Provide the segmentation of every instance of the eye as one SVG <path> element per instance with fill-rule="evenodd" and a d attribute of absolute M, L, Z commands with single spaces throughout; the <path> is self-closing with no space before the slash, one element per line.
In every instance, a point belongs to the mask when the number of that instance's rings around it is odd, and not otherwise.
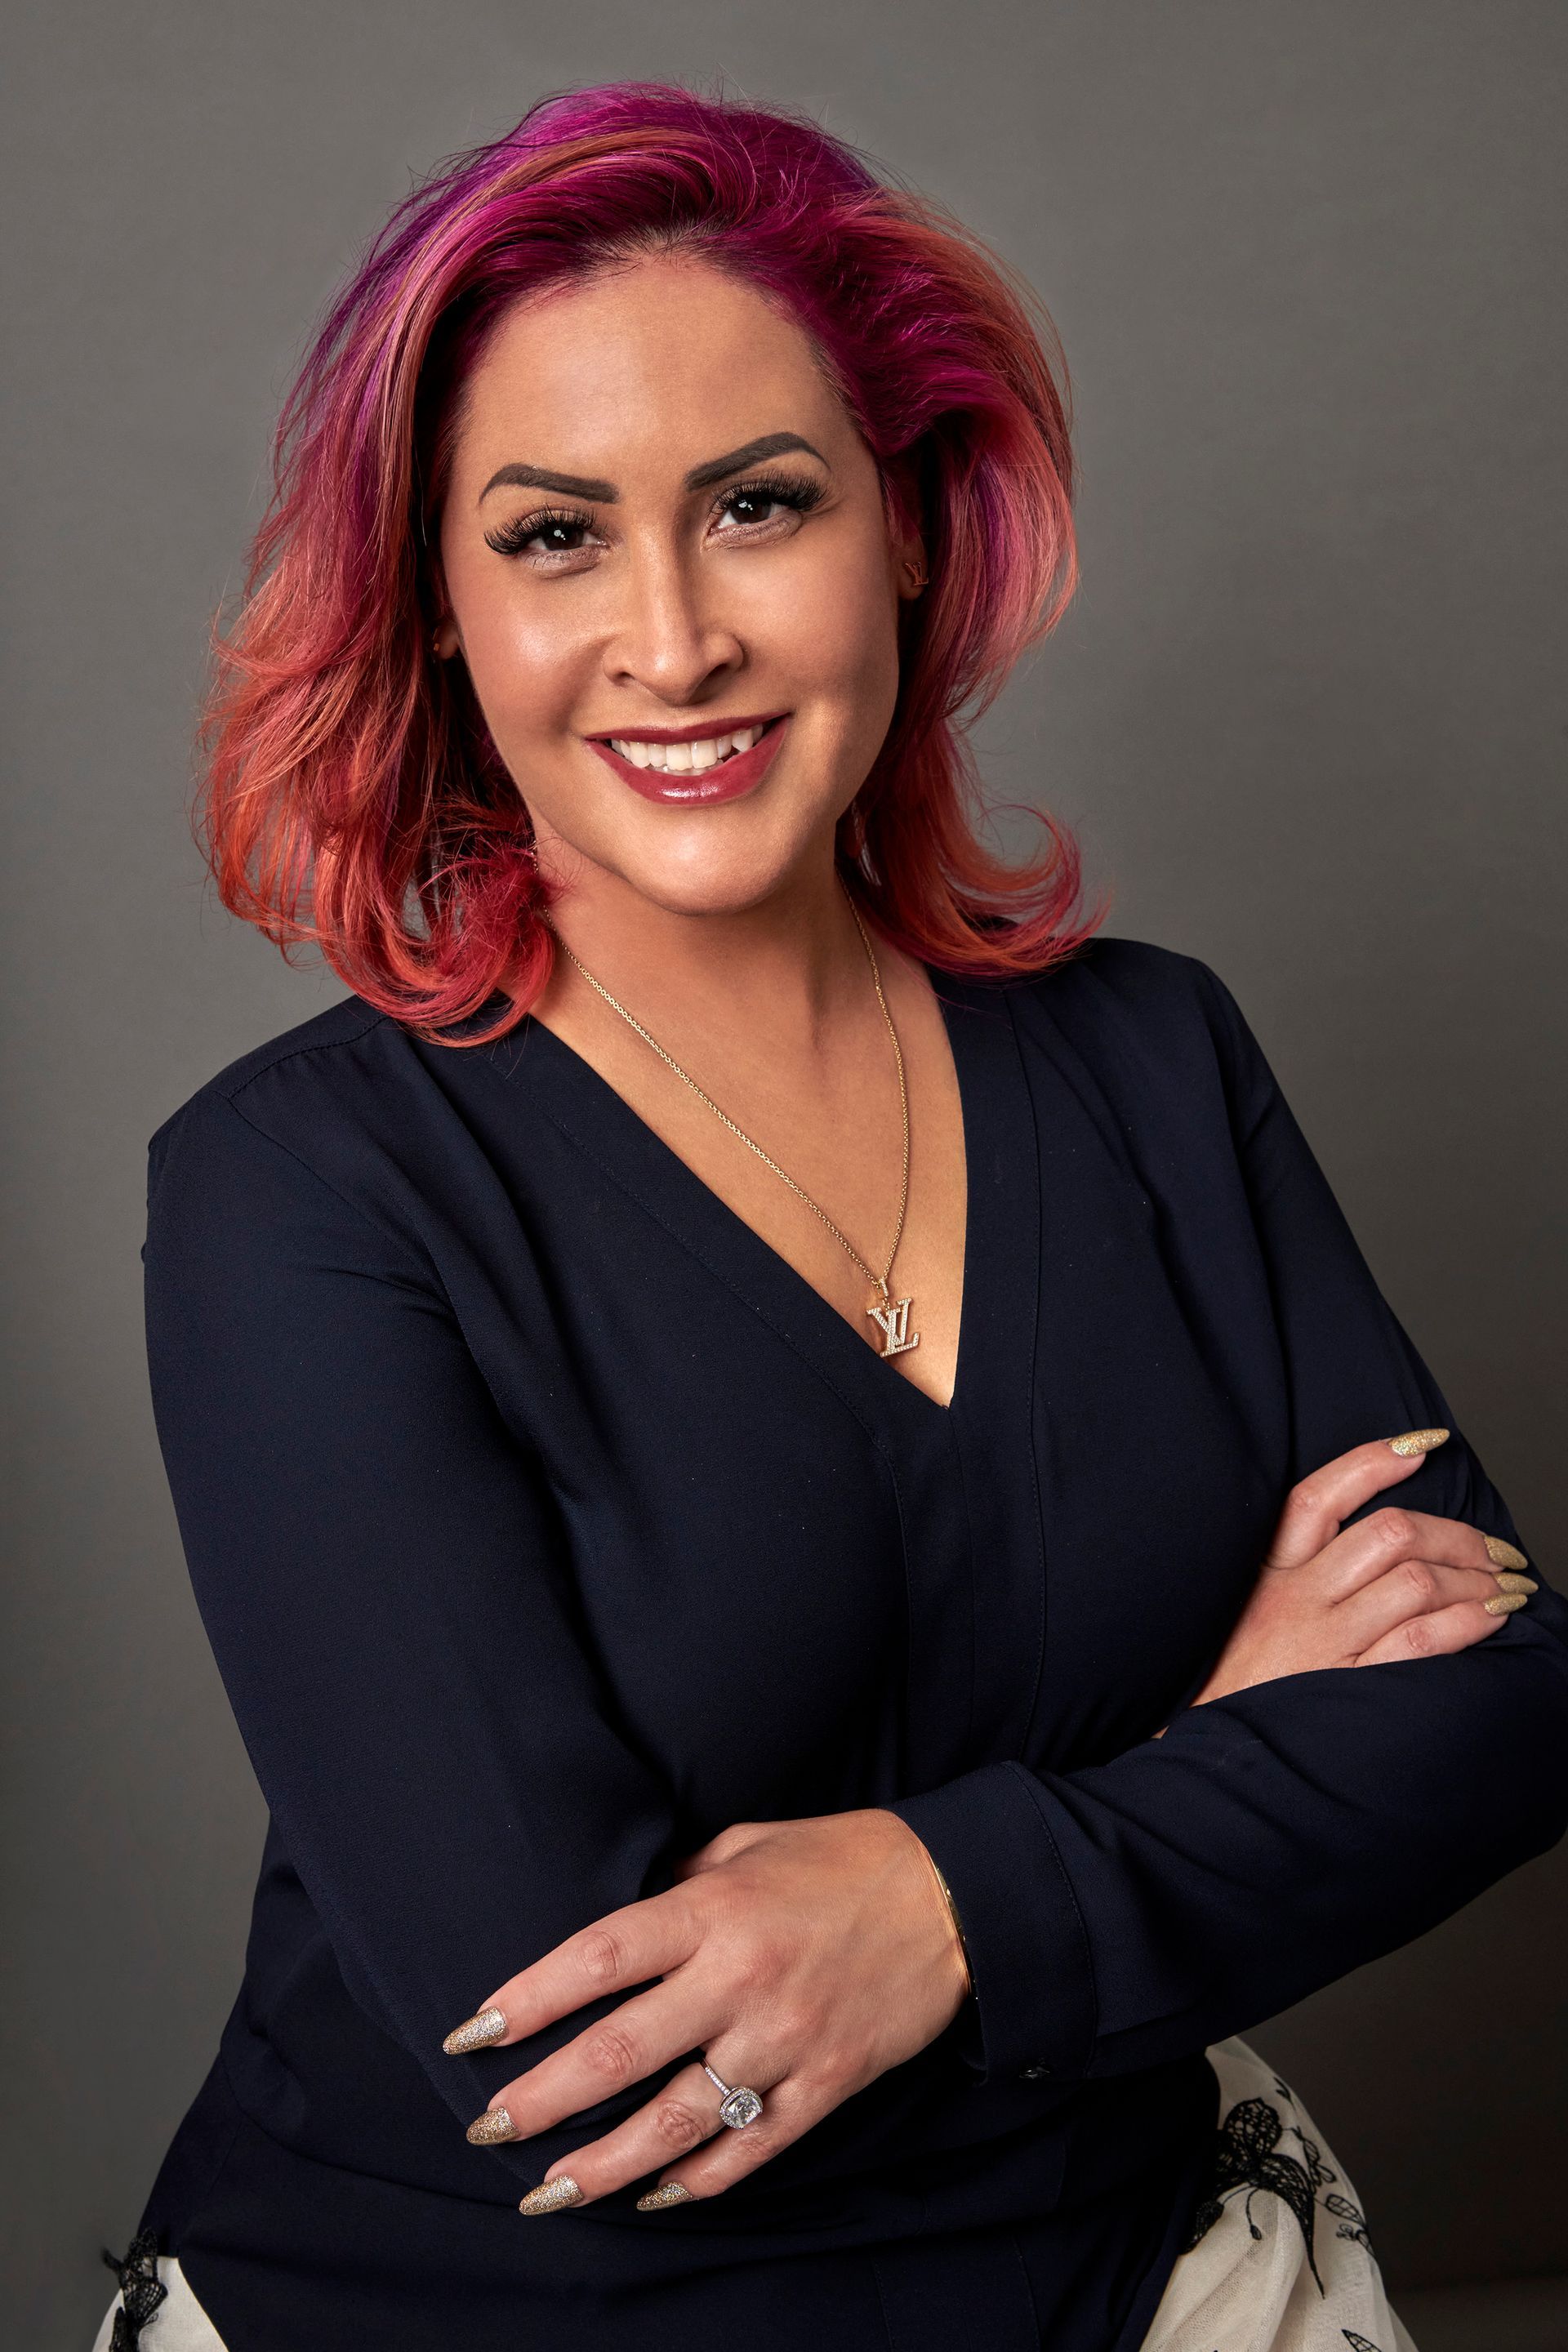
<path fill-rule="evenodd" d="M 519 518 L 485 536 L 486 544 L 501 556 L 519 556 L 538 540 L 542 557 L 569 557 L 583 551 L 580 535 L 592 529 L 592 517 L 579 511 L 562 509 L 542 509 Z"/>
<path fill-rule="evenodd" d="M 826 493 L 822 484 L 807 477 L 781 475 L 758 478 L 727 488 L 715 502 L 715 513 L 732 517 L 736 529 L 719 532 L 721 536 L 751 535 L 774 528 L 784 513 L 805 514 L 819 504 Z"/>

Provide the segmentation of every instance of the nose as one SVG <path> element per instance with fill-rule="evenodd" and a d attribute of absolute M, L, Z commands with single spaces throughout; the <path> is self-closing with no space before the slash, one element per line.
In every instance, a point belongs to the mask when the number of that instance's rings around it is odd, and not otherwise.
<path fill-rule="evenodd" d="M 605 675 L 616 687 L 638 686 L 671 707 L 695 706 L 717 677 L 743 667 L 747 651 L 738 634 L 711 605 L 721 588 L 680 547 L 664 541 L 630 548 L 624 572 L 625 604 L 603 652 Z"/>

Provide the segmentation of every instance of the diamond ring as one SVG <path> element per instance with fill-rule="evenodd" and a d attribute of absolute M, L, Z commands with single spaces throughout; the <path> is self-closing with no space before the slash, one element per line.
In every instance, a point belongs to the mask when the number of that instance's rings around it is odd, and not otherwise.
<path fill-rule="evenodd" d="M 719 2112 L 721 2122 L 732 2128 L 740 2129 L 754 2121 L 763 2111 L 763 2102 L 760 2094 L 746 2085 L 731 2086 L 727 2085 L 704 2058 L 701 2062 L 705 2072 L 722 2094 Z"/>

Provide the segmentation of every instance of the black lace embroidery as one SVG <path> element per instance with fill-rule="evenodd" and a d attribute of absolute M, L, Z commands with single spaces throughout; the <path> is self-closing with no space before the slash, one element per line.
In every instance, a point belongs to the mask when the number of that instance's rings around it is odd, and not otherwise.
<path fill-rule="evenodd" d="M 1353 2352 L 1379 2352 L 1379 2348 L 1368 2339 L 1352 2330 L 1342 2327 L 1342 2335 Z"/>
<path fill-rule="evenodd" d="M 1315 2261 L 1314 2238 L 1318 2194 L 1339 2177 L 1323 2160 L 1319 2147 L 1298 2126 L 1283 2124 L 1279 2110 L 1266 2099 L 1255 2096 L 1233 2106 L 1215 2133 L 1209 2179 L 1184 2252 L 1192 2250 L 1221 2217 L 1226 2199 L 1244 2193 L 1247 2222 L 1255 2240 L 1263 2234 L 1252 2218 L 1251 2200 L 1260 2190 L 1275 2194 L 1291 2210 L 1302 2232 L 1308 2263 L 1321 2294 L 1325 2289 Z M 1336 2236 L 1354 2240 L 1371 2255 L 1372 2248 L 1363 2216 L 1351 2200 L 1336 2191 L 1323 2196 L 1324 2208 L 1337 2219 Z M 1352 2332 L 1342 2330 L 1356 2352 L 1378 2352 Z M 1276 2075 L 1274 2087 L 1284 2101 L 1294 2104 L 1289 2088 Z M 1299 2142 L 1300 2156 L 1281 2150 L 1279 2143 L 1288 2136 Z"/>
<path fill-rule="evenodd" d="M 157 2235 L 150 2230 L 134 2238 L 122 2259 L 115 2257 L 108 2249 L 102 2249 L 102 2259 L 120 2279 L 122 2308 L 116 2313 L 110 2352 L 137 2352 L 142 2331 L 168 2295 L 168 2287 L 157 2278 Z"/>
<path fill-rule="evenodd" d="M 1358 2242 L 1370 2256 L 1373 2251 L 1363 2215 L 1351 2200 L 1337 2193 L 1325 2196 L 1324 2203 L 1328 2210 L 1340 2218 L 1335 2236 Z"/>

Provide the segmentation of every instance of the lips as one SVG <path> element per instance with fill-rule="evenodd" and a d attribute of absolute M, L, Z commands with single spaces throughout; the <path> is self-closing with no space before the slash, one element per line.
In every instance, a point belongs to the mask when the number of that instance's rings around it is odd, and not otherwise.
<path fill-rule="evenodd" d="M 754 789 L 767 773 L 782 742 L 791 714 L 768 720 L 760 740 L 747 751 L 734 754 L 706 771 L 675 772 L 637 767 L 614 750 L 608 740 L 589 738 L 590 747 L 612 771 L 643 798 L 672 806 L 710 805 L 736 798 Z M 649 740 L 700 740 L 723 731 L 710 723 L 703 729 L 650 732 Z"/>

